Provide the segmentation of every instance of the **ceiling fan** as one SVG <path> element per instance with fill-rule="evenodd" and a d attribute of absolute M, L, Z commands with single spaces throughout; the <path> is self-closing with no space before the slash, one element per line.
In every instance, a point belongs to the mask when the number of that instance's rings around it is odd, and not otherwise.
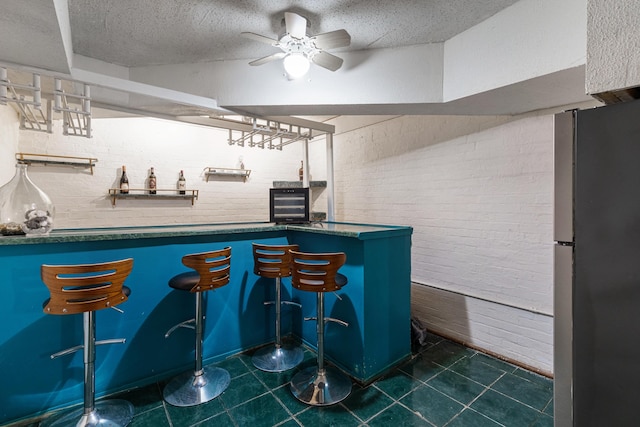
<path fill-rule="evenodd" d="M 240 33 L 245 37 L 280 48 L 283 51 L 249 62 L 253 66 L 258 66 L 279 59 L 283 59 L 285 69 L 290 78 L 294 79 L 306 74 L 310 65 L 310 61 L 322 67 L 335 72 L 342 66 L 343 60 L 325 51 L 330 49 L 349 46 L 352 38 L 347 31 L 343 29 L 312 36 L 306 35 L 307 19 L 293 12 L 284 12 L 285 25 L 285 32 L 278 40 L 250 32 Z"/>

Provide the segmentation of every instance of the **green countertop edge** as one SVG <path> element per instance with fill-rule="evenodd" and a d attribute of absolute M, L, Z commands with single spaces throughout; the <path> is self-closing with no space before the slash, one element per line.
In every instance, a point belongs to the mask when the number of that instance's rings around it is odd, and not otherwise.
<path fill-rule="evenodd" d="M 336 222 L 328 222 L 324 221 L 308 225 L 286 225 L 261 222 L 231 223 L 201 224 L 182 224 L 159 226 L 144 226 L 53 230 L 51 234 L 44 236 L 0 236 L 0 246 L 97 241 L 106 241 L 186 236 L 194 236 L 276 231 L 292 231 L 334 235 L 347 237 L 358 238 L 363 240 L 412 234 L 412 227 L 406 226 Z M 331 229 L 336 226 L 342 229 Z M 361 227 L 366 229 L 357 231 Z"/>

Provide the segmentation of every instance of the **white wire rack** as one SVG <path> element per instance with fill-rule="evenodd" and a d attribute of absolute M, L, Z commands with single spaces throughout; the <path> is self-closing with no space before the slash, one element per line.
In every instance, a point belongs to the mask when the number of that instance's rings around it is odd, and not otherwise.
<path fill-rule="evenodd" d="M 63 113 L 63 135 L 83 136 L 91 139 L 91 111 L 90 88 L 88 84 L 83 84 L 83 91 L 81 94 L 67 93 L 62 88 L 62 80 L 57 78 L 53 80 L 55 85 L 54 94 L 54 111 Z"/>
<path fill-rule="evenodd" d="M 32 84 L 12 82 L 8 77 L 8 69 L 0 66 L 0 104 L 5 105 L 9 103 L 15 104 L 20 116 L 20 129 L 52 133 L 52 111 L 62 113 L 64 135 L 91 137 L 91 106 L 89 85 L 84 84 L 82 94 L 76 94 L 63 90 L 63 83 L 61 79 L 55 78 L 53 93 L 49 89 L 49 96 L 53 96 L 53 103 L 47 99 L 43 100 L 40 74 L 32 73 Z"/>
<path fill-rule="evenodd" d="M 252 127 L 251 131 L 229 129 L 229 135 L 228 139 L 229 145 L 243 146 L 282 150 L 283 147 L 297 141 L 312 139 L 312 130 L 298 125 L 281 123 L 281 122 L 265 119 L 251 118 Z"/>
<path fill-rule="evenodd" d="M 41 79 L 39 74 L 32 74 L 32 84 L 21 84 L 9 82 L 7 68 L 0 67 L 0 104 L 5 105 L 9 102 L 14 103 L 18 109 L 20 116 L 20 129 L 32 130 L 43 132 L 52 133 L 51 110 L 51 105 L 45 100 L 44 110 L 41 94 Z"/>

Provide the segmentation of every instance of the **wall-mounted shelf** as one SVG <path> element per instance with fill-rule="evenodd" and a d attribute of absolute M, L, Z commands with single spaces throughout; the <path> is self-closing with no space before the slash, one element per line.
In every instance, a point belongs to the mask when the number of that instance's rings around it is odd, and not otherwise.
<path fill-rule="evenodd" d="M 273 188 L 302 188 L 302 181 L 273 181 Z M 309 188 L 326 188 L 327 184 L 327 181 L 309 181 Z"/>
<path fill-rule="evenodd" d="M 160 200 L 191 200 L 192 207 L 193 206 L 198 197 L 198 190 L 184 190 L 186 194 L 178 194 L 179 190 L 173 189 L 157 189 L 157 194 L 148 194 L 149 189 L 129 189 L 129 193 L 124 194 L 120 192 L 120 188 L 111 188 L 109 191 L 109 197 L 111 197 L 112 202 L 112 206 L 116 206 L 116 199 L 137 199 Z"/>
<path fill-rule="evenodd" d="M 246 183 L 246 179 L 250 176 L 251 170 L 245 169 L 218 168 L 215 167 L 208 167 L 205 171 L 206 181 L 208 182 L 210 176 L 215 176 L 237 178 L 242 178 Z"/>
<path fill-rule="evenodd" d="M 98 160 L 97 158 L 75 157 L 67 156 L 27 153 L 16 153 L 15 158 L 21 163 L 30 164 L 55 165 L 75 167 L 86 168 L 90 168 L 91 173 L 93 176 L 93 170 Z"/>

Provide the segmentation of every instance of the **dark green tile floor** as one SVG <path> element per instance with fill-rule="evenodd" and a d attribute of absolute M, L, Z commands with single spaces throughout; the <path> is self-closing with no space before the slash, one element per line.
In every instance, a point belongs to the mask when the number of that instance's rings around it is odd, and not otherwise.
<path fill-rule="evenodd" d="M 163 402 L 161 393 L 163 382 L 125 393 L 119 396 L 132 402 L 137 410 L 130 427 L 248 426 L 255 427 L 280 426 L 284 427 L 303 426 L 401 426 L 492 427 L 499 426 L 530 427 L 553 427 L 553 384 L 551 380 L 475 351 L 430 333 L 428 343 L 414 353 L 413 358 L 385 377 L 365 388 L 354 385 L 351 395 L 339 404 L 324 408 L 309 407 L 299 402 L 290 394 L 288 383 L 295 370 L 279 374 L 262 372 L 253 368 L 249 354 L 239 354 L 215 365 L 228 369 L 232 378 L 230 386 L 222 395 L 210 402 L 191 408 L 174 407 Z M 315 354 L 307 350 L 303 367 L 315 363 Z"/>

